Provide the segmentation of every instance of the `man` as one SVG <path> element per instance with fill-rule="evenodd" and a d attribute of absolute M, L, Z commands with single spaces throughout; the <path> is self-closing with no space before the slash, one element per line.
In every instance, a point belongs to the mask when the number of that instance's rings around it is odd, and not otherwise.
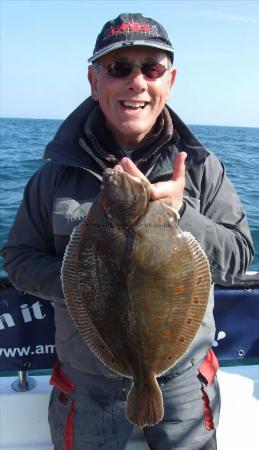
<path fill-rule="evenodd" d="M 65 303 L 60 280 L 60 272 L 63 254 L 73 228 L 87 215 L 89 208 L 99 191 L 103 168 L 114 167 L 140 177 L 145 176 L 152 185 L 152 199 L 160 199 L 172 206 L 179 212 L 181 229 L 192 233 L 202 246 L 208 257 L 214 282 L 231 284 L 245 272 L 253 254 L 251 238 L 244 211 L 223 166 L 213 154 L 203 147 L 190 130 L 166 104 L 177 73 L 172 65 L 174 50 L 164 29 L 155 21 L 138 14 L 122 14 L 105 25 L 97 39 L 94 53 L 90 60 L 89 75 L 92 97 L 83 102 L 63 123 L 52 142 L 46 148 L 45 158 L 49 160 L 34 176 L 27 185 L 22 203 L 4 250 L 5 268 L 17 288 L 45 299 L 55 300 L 56 344 L 59 362 L 53 370 L 51 382 L 54 386 L 51 396 L 49 414 L 50 428 L 55 450 L 123 450 L 130 436 L 132 426 L 125 417 L 125 404 L 131 381 L 112 372 L 100 363 L 82 340 L 71 321 Z M 207 310 L 202 324 L 190 348 L 179 362 L 163 376 L 158 379 L 164 398 L 165 413 L 162 421 L 153 427 L 146 427 L 144 431 L 149 447 L 154 450 L 216 450 L 216 428 L 218 423 L 220 399 L 216 374 L 218 366 L 211 348 L 215 330 L 213 318 L 213 292 L 212 288 Z"/>

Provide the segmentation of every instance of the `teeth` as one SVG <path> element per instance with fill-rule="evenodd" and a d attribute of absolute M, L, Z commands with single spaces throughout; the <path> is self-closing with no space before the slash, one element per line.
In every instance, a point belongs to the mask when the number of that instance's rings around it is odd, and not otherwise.
<path fill-rule="evenodd" d="M 124 106 L 134 107 L 136 108 L 140 107 L 144 107 L 145 106 L 145 102 L 136 102 L 124 101 L 122 102 Z"/>

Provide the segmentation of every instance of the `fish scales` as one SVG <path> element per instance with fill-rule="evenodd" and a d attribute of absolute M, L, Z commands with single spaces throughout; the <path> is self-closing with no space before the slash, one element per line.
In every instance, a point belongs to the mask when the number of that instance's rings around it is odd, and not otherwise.
<path fill-rule="evenodd" d="M 77 328 L 88 346 L 105 365 L 119 374 L 133 379 L 133 385 L 127 400 L 126 413 L 128 420 L 140 427 L 153 425 L 161 420 L 164 412 L 162 395 L 156 377 L 166 372 L 185 354 L 194 338 L 203 319 L 207 305 L 211 281 L 208 261 L 203 251 L 191 234 L 181 231 L 177 225 L 176 214 L 159 201 L 150 201 L 149 185 L 124 172 L 106 169 L 103 175 L 102 190 L 91 208 L 87 217 L 73 232 L 65 253 L 62 268 L 62 284 L 69 312 Z"/>

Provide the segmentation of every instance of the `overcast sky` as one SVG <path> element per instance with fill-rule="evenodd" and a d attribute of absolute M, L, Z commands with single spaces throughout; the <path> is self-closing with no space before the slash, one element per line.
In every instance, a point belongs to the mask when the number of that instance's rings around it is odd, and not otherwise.
<path fill-rule="evenodd" d="M 1 0 L 1 117 L 54 118 L 63 119 L 90 94 L 87 78 L 87 58 L 91 56 L 97 35 L 105 22 L 123 12 L 140 12 L 159 21 L 166 29 L 175 48 L 175 65 L 178 70 L 177 78 L 169 104 L 188 124 L 234 125 L 259 127 L 259 1 L 191 0 L 145 0 L 141 1 L 113 0 Z"/>

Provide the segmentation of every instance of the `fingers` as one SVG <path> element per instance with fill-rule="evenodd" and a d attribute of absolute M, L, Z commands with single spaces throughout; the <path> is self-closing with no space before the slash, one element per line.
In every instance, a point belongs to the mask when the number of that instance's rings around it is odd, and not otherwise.
<path fill-rule="evenodd" d="M 147 178 L 145 176 L 136 166 L 129 158 L 125 157 L 120 161 L 120 165 L 122 166 L 123 170 L 127 172 L 131 175 L 139 178 L 144 181 L 149 185 L 151 185 L 151 184 Z"/>
<path fill-rule="evenodd" d="M 115 169 L 126 172 L 135 177 L 137 177 L 145 183 L 149 190 L 150 194 L 150 198 L 153 200 L 160 200 L 163 202 L 171 204 L 177 211 L 181 208 L 183 201 L 183 194 L 185 183 L 185 162 L 187 155 L 185 152 L 180 152 L 175 158 L 173 168 L 173 174 L 171 179 L 167 181 L 159 182 L 152 184 L 149 181 L 145 176 L 130 159 L 126 157 L 122 158 L 119 164 L 115 166 Z"/>
<path fill-rule="evenodd" d="M 115 170 L 119 171 L 124 172 L 124 170 L 121 164 L 116 164 L 114 167 Z"/>
<path fill-rule="evenodd" d="M 177 154 L 174 161 L 172 178 L 168 181 L 163 182 L 159 182 L 152 185 L 151 197 L 153 200 L 160 199 L 165 199 L 166 202 L 170 197 L 180 195 L 181 198 L 185 184 L 185 162 L 187 155 L 185 152 L 181 152 Z"/>
<path fill-rule="evenodd" d="M 152 201 L 153 200 L 166 199 L 169 195 L 169 198 L 172 190 L 172 181 L 170 180 L 171 181 L 159 182 L 152 185 L 151 194 Z"/>
<path fill-rule="evenodd" d="M 174 167 L 172 179 L 174 181 L 185 181 L 185 160 L 187 156 L 186 152 L 181 152 L 175 156 Z M 145 181 L 149 183 L 147 179 L 144 175 L 129 158 L 125 157 L 120 161 L 120 165 L 123 169 L 125 171 L 132 175 L 140 178 Z M 116 165 L 115 168 L 117 167 Z"/>

